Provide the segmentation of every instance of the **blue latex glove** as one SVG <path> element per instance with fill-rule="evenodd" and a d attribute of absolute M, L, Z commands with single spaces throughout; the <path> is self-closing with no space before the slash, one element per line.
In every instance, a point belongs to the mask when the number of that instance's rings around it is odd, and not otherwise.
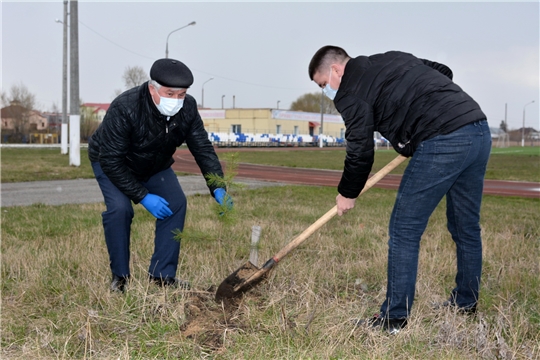
<path fill-rule="evenodd" d="M 142 199 L 140 203 L 155 217 L 160 220 L 173 214 L 171 210 L 168 207 L 169 203 L 166 200 L 159 196 L 149 193 Z"/>
<path fill-rule="evenodd" d="M 229 194 L 228 195 L 224 188 L 219 188 L 215 190 L 214 191 L 214 196 L 217 203 L 222 206 L 226 206 L 227 210 L 232 210 L 233 206 L 233 202 L 232 199 Z"/>

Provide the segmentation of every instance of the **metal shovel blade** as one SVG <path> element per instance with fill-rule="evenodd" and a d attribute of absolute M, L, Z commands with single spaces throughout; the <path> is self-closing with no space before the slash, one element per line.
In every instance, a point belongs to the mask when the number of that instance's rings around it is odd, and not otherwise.
<path fill-rule="evenodd" d="M 224 280 L 219 286 L 216 292 L 216 301 L 219 302 L 226 300 L 233 299 L 243 294 L 247 290 L 251 288 L 264 279 L 266 274 L 271 269 L 265 270 L 263 266 L 261 270 L 249 261 L 238 268 Z M 250 282 L 249 279 L 255 278 L 253 281 Z"/>

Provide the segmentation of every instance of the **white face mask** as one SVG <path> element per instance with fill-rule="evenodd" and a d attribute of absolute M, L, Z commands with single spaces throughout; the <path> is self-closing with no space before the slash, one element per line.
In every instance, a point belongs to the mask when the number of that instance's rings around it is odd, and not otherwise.
<path fill-rule="evenodd" d="M 331 80 L 332 73 L 332 69 L 330 69 L 330 73 L 328 82 L 323 90 L 323 92 L 329 99 L 334 100 L 338 90 L 335 90 L 331 88 L 329 84 Z"/>
<path fill-rule="evenodd" d="M 168 116 L 173 116 L 178 113 L 183 106 L 184 100 L 185 99 L 180 99 L 168 98 L 160 96 L 160 103 L 156 105 L 161 114 Z"/>

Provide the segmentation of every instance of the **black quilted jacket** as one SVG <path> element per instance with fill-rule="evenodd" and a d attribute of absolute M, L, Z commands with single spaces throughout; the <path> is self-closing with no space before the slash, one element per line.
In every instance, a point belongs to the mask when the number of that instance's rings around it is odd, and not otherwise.
<path fill-rule="evenodd" d="M 346 126 L 347 153 L 342 177 L 338 187 L 338 192 L 348 198 L 356 198 L 363 188 L 371 170 L 374 158 L 373 132 L 378 131 L 390 142 L 398 153 L 410 157 L 422 141 L 443 134 L 447 134 L 471 122 L 486 119 L 478 104 L 456 84 L 452 80 L 452 71 L 443 64 L 421 59 L 403 52 L 393 51 L 368 57 L 362 56 L 348 60 L 334 103 L 343 118 Z"/>
<path fill-rule="evenodd" d="M 183 107 L 178 113 L 167 121 L 167 117 L 160 114 L 152 100 L 148 87 L 148 82 L 123 93 L 112 102 L 100 126 L 89 140 L 89 159 L 93 162 L 99 162 L 104 172 L 114 185 L 135 203 L 139 203 L 149 192 L 139 181 L 146 181 L 153 175 L 171 166 L 176 148 L 185 142 L 193 155 L 203 175 L 212 173 L 223 177 L 222 168 L 206 132 L 197 109 L 196 100 L 187 94 Z M 207 184 L 212 194 L 215 187 Z"/>

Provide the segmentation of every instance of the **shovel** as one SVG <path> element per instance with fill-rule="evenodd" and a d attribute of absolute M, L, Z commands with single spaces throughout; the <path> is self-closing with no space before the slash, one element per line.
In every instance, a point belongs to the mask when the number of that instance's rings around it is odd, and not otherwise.
<path fill-rule="evenodd" d="M 317 230 L 325 224 L 337 214 L 337 206 L 334 207 L 312 224 L 265 263 L 260 269 L 255 265 L 249 261 L 243 265 L 227 277 L 220 285 L 217 290 L 215 298 L 217 302 L 238 297 L 243 293 L 249 290 L 266 278 L 268 274 L 277 264 L 283 258 L 302 243 Z M 361 195 L 408 158 L 400 155 L 368 179 L 360 195 Z"/>

